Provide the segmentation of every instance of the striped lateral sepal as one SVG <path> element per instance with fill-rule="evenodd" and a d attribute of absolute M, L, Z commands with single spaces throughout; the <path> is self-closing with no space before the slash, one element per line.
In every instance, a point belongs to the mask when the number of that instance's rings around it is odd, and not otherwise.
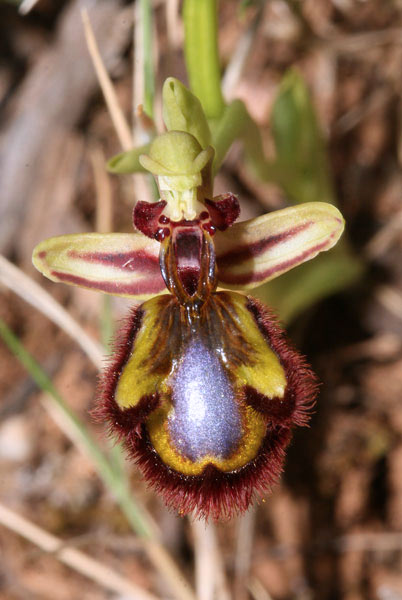
<path fill-rule="evenodd" d="M 279 210 L 248 221 L 235 224 L 226 232 L 217 232 L 214 239 L 219 276 L 219 285 L 224 288 L 237 289 L 250 289 L 260 285 L 313 258 L 320 252 L 328 250 L 336 244 L 344 229 L 344 221 L 340 211 L 330 204 L 314 202 Z"/>
<path fill-rule="evenodd" d="M 33 254 L 33 263 L 40 272 L 53 281 L 67 283 L 115 295 L 144 299 L 167 291 L 159 269 L 159 243 L 137 233 L 125 234 L 114 233 L 110 234 L 86 233 L 59 236 L 45 240 L 36 247 Z"/>

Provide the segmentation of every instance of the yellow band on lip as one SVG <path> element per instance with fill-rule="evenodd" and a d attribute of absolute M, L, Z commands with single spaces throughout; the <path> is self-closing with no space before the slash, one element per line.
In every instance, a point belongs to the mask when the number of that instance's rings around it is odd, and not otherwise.
<path fill-rule="evenodd" d="M 115 399 L 120 408 L 125 409 L 136 406 L 143 397 L 158 394 L 161 403 L 146 420 L 145 424 L 154 449 L 167 466 L 184 475 L 200 475 L 207 465 L 212 465 L 224 472 L 233 472 L 247 464 L 257 456 L 266 433 L 266 417 L 247 404 L 242 390 L 246 385 L 269 399 L 280 399 L 284 397 L 287 384 L 284 369 L 276 353 L 272 350 L 247 305 L 248 297 L 232 292 L 219 292 L 214 294 L 202 313 L 197 318 L 199 340 L 210 339 L 212 333 L 215 337 L 214 346 L 206 351 L 215 353 L 231 383 L 240 420 L 235 426 L 238 430 L 235 435 L 228 434 L 228 439 L 232 439 L 233 451 L 228 446 L 227 455 L 219 444 L 215 444 L 216 450 L 200 451 L 199 458 L 179 446 L 168 420 L 175 415 L 174 377 L 178 377 L 187 346 L 183 345 L 183 335 L 188 325 L 180 323 L 180 308 L 171 296 L 158 297 L 142 304 L 143 318 L 127 363 L 123 368 L 116 388 Z M 221 329 L 217 329 L 217 323 L 223 322 Z M 213 386 L 204 393 L 213 393 Z"/>
<path fill-rule="evenodd" d="M 211 464 L 224 472 L 232 472 L 244 466 L 256 457 L 266 432 L 266 425 L 263 416 L 249 406 L 243 407 L 242 423 L 243 433 L 236 450 L 230 457 L 224 458 L 208 455 L 204 456 L 201 460 L 194 462 L 180 454 L 175 448 L 170 438 L 167 424 L 169 413 L 172 409 L 171 405 L 166 404 L 157 410 L 148 418 L 147 427 L 151 443 L 158 454 L 165 464 L 183 475 L 200 475 L 207 465 Z"/>

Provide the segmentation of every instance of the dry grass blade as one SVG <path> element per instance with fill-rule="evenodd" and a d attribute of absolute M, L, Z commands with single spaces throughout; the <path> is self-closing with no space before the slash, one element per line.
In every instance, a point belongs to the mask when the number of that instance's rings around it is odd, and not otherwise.
<path fill-rule="evenodd" d="M 90 150 L 90 159 L 92 164 L 96 194 L 96 231 L 100 233 L 108 233 L 113 231 L 113 214 L 112 191 L 109 176 L 105 169 L 106 158 L 100 146 L 96 145 Z"/>
<path fill-rule="evenodd" d="M 358 533 L 342 536 L 335 541 L 336 548 L 341 552 L 367 551 L 384 552 L 399 552 L 402 548 L 402 533 L 396 532 L 377 532 L 373 533 Z"/>
<path fill-rule="evenodd" d="M 235 600 L 245 600 L 248 596 L 246 588 L 250 567 L 254 533 L 256 511 L 254 507 L 247 511 L 244 516 L 239 519 L 235 564 Z"/>
<path fill-rule="evenodd" d="M 212 525 L 196 519 L 192 523 L 192 528 L 194 536 L 195 563 L 196 569 L 196 588 L 198 600 L 213 600 L 215 591 L 216 581 L 214 542 L 213 536 Z"/>
<path fill-rule="evenodd" d="M 133 146 L 130 128 L 119 104 L 115 90 L 106 69 L 100 54 L 99 50 L 89 18 L 88 13 L 86 9 L 82 9 L 81 14 L 88 48 L 107 106 L 113 123 L 120 142 L 124 150 L 129 150 Z"/>
<path fill-rule="evenodd" d="M 400 235 L 402 228 L 402 210 L 400 210 L 375 234 L 367 244 L 365 248 L 365 253 L 368 258 L 374 259 L 383 254 L 388 250 Z"/>
<path fill-rule="evenodd" d="M 19 10 L 20 14 L 25 15 L 29 13 L 37 3 L 39 1 L 37 0 L 23 0 L 19 6 Z"/>
<path fill-rule="evenodd" d="M 135 600 L 157 600 L 156 596 L 145 591 L 128 580 L 106 565 L 93 559 L 86 554 L 76 549 L 67 546 L 59 539 L 8 508 L 0 504 L 0 523 L 4 526 L 30 541 L 47 553 L 52 553 L 59 561 L 113 592 Z"/>
<path fill-rule="evenodd" d="M 378 301 L 392 314 L 396 316 L 398 319 L 402 319 L 402 294 L 393 287 L 384 285 L 377 289 L 375 296 Z"/>
<path fill-rule="evenodd" d="M 164 574 L 175 594 L 174 598 L 178 600 L 198 600 L 182 574 L 169 554 L 160 543 L 150 539 L 146 539 L 144 542 L 144 547 L 146 548 L 148 556 L 160 573 Z"/>
<path fill-rule="evenodd" d="M 152 130 L 154 126 L 153 120 L 143 113 L 143 108 L 145 88 L 145 83 L 143 63 L 144 59 L 144 42 L 143 29 L 141 19 L 141 10 L 140 3 L 136 2 L 133 6 L 133 18 L 134 22 L 133 33 L 133 42 L 135 58 L 133 62 L 132 114 L 133 128 L 133 137 L 135 145 L 139 145 L 147 143 L 152 140 Z M 152 187 L 150 184 L 149 176 L 138 172 L 135 177 L 135 189 L 136 197 L 149 202 L 154 201 Z"/>
<path fill-rule="evenodd" d="M 197 596 L 198 600 L 212 600 L 217 597 L 220 600 L 230 600 L 230 596 L 226 579 L 224 566 L 219 546 L 217 540 L 215 527 L 213 523 L 207 523 L 195 519 L 191 523 L 194 539 L 194 545 L 196 569 L 196 582 Z"/>
<path fill-rule="evenodd" d="M 41 312 L 50 319 L 68 334 L 72 339 L 78 343 L 93 363 L 98 369 L 102 368 L 104 363 L 102 346 L 91 338 L 82 328 L 57 301 L 34 281 L 6 259 L 6 258 L 0 255 L 0 282 L 5 286 L 13 291 Z"/>
<path fill-rule="evenodd" d="M 253 600 L 273 600 L 272 597 L 257 578 L 252 577 L 249 582 L 248 589 Z"/>
<path fill-rule="evenodd" d="M 341 36 L 332 40 L 328 40 L 328 43 L 334 47 L 339 53 L 356 52 L 364 52 L 368 49 L 378 45 L 387 44 L 402 44 L 402 28 L 398 27 L 394 28 L 388 28 Z"/>
<path fill-rule="evenodd" d="M 226 69 L 222 79 L 222 88 L 223 94 L 226 100 L 234 100 L 236 87 L 240 80 L 248 58 L 256 38 L 256 34 L 263 12 L 264 5 L 262 2 L 254 18 L 249 26 L 240 39 L 237 45 L 229 64 Z"/>
<path fill-rule="evenodd" d="M 179 0 L 167 0 L 165 4 L 165 9 L 167 33 L 168 59 L 172 61 L 173 57 L 173 51 L 181 47 L 183 43 L 183 38 L 184 34 L 180 17 Z"/>

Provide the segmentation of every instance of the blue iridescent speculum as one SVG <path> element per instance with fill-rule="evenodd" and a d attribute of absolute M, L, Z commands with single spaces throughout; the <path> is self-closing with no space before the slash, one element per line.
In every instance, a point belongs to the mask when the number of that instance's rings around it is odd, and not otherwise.
<path fill-rule="evenodd" d="M 193 461 L 200 460 L 209 455 L 226 458 L 236 450 L 241 438 L 241 424 L 240 411 L 236 401 L 235 391 L 225 368 L 220 361 L 219 355 L 208 347 L 200 340 L 196 338 L 189 342 L 184 351 L 179 364 L 171 377 L 172 403 L 174 409 L 168 417 L 168 429 L 170 438 L 177 449 L 182 455 Z"/>
<path fill-rule="evenodd" d="M 202 517 L 228 517 L 247 509 L 253 498 L 266 492 L 279 477 L 293 425 L 306 425 L 316 393 L 316 379 L 302 357 L 292 348 L 269 309 L 251 297 L 238 292 L 257 286 L 332 247 L 343 232 L 343 219 L 335 207 L 321 203 L 311 203 L 278 211 L 243 223 L 234 223 L 240 214 L 238 199 L 230 193 L 213 198 L 212 175 L 213 147 L 201 143 L 189 132 L 172 130 L 156 138 L 147 154 L 139 160 L 156 177 L 161 197 L 157 203 L 138 202 L 134 211 L 134 224 L 140 234 L 80 234 L 44 240 L 34 251 L 34 265 L 51 279 L 146 300 L 132 311 L 117 341 L 116 356 L 102 377 L 97 413 L 120 436 L 148 482 L 163 496 L 167 504 L 182 514 L 192 512 Z"/>

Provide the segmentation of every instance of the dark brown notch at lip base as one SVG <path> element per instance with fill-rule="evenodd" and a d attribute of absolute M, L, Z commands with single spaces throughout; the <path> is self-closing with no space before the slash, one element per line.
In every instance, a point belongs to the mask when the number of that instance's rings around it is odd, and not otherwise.
<path fill-rule="evenodd" d="M 247 385 L 243 387 L 244 401 L 258 412 L 266 416 L 269 421 L 280 424 L 287 423 L 291 418 L 295 408 L 295 400 L 293 396 L 285 393 L 284 397 L 282 398 L 277 397 L 271 398 L 255 390 L 252 386 Z"/>
<path fill-rule="evenodd" d="M 201 273 L 201 259 L 203 244 L 203 235 L 199 226 L 176 227 L 173 231 L 173 245 L 178 275 L 185 291 L 190 297 L 194 296 L 197 290 Z"/>
<path fill-rule="evenodd" d="M 255 298 L 247 296 L 247 308 L 251 313 L 258 327 L 268 344 L 278 357 L 285 371 L 287 384 L 284 397 L 279 407 L 272 404 L 277 399 L 271 399 L 267 406 L 267 411 L 263 410 L 264 406 L 262 395 L 253 393 L 249 400 L 255 403 L 255 408 L 267 416 L 267 418 L 272 417 L 283 425 L 296 426 L 306 426 L 311 417 L 319 387 L 318 379 L 311 369 L 303 355 L 296 351 L 286 334 L 280 327 L 274 313 Z"/>

